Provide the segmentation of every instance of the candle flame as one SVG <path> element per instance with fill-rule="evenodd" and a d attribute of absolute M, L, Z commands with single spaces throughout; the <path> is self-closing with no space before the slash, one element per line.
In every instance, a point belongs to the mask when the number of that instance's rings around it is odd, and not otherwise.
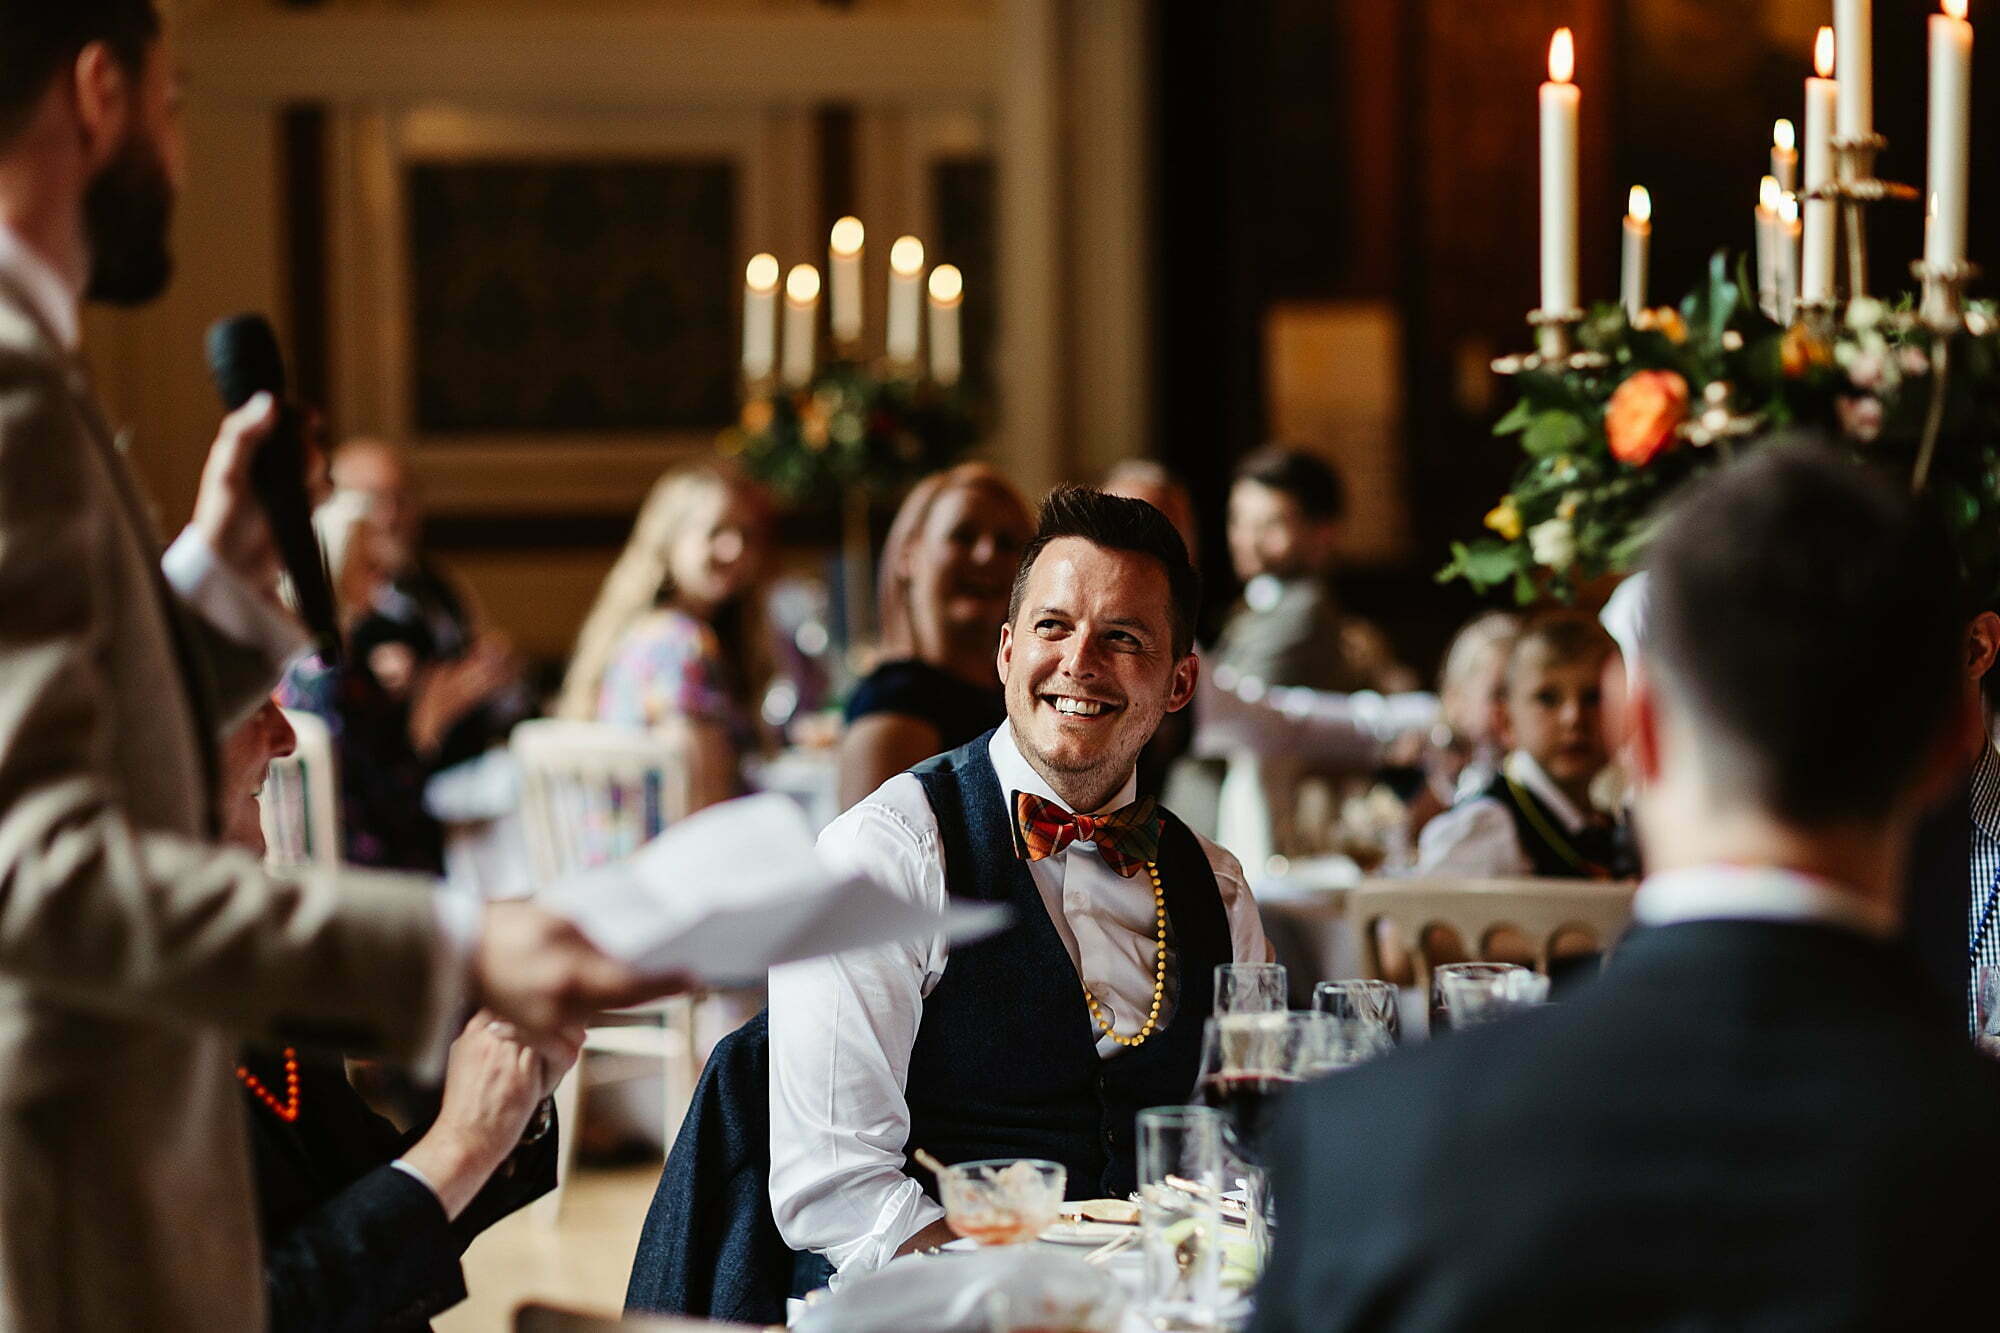
<path fill-rule="evenodd" d="M 1773 212 L 1778 209 L 1782 191 L 1775 177 L 1766 175 L 1761 178 L 1759 193 L 1759 207 L 1767 212 Z"/>
<path fill-rule="evenodd" d="M 959 300 L 963 291 L 962 275 L 957 267 L 949 264 L 942 264 L 932 270 L 928 283 L 930 296 L 933 301 L 943 304 L 950 304 Z"/>
<path fill-rule="evenodd" d="M 1778 210 L 1781 221 L 1788 226 L 1797 223 L 1799 218 L 1799 206 L 1797 196 L 1788 193 L 1783 195 L 1779 201 Z"/>
<path fill-rule="evenodd" d="M 852 216 L 843 216 L 831 227 L 830 248 L 833 254 L 845 257 L 859 253 L 863 247 L 865 231 L 862 221 Z"/>
<path fill-rule="evenodd" d="M 1628 213 L 1635 222 L 1644 223 L 1649 222 L 1651 214 L 1650 194 L 1646 187 L 1635 185 L 1630 188 L 1628 199 Z"/>
<path fill-rule="evenodd" d="M 1575 64 L 1574 40 L 1571 30 L 1567 26 L 1556 29 L 1552 37 L 1549 49 L 1548 67 L 1550 80 L 1557 83 L 1571 83 L 1574 74 Z"/>
<path fill-rule="evenodd" d="M 1947 16 L 1955 20 L 1963 21 L 1966 17 L 1968 8 L 1967 0 L 1942 0 L 1942 9 Z"/>
<path fill-rule="evenodd" d="M 776 288 L 780 277 L 780 266 L 774 255 L 767 253 L 760 253 L 753 256 L 747 264 L 745 273 L 747 286 L 760 293 L 770 292 Z"/>
<path fill-rule="evenodd" d="M 1829 26 L 1821 26 L 1818 31 L 1814 51 L 1814 65 L 1819 78 L 1833 78 L 1835 70 L 1835 45 L 1834 30 Z"/>
<path fill-rule="evenodd" d="M 793 266 L 786 279 L 786 294 L 791 302 L 801 305 L 809 304 L 817 300 L 821 287 L 821 279 L 818 271 L 813 265 L 804 263 Z"/>
<path fill-rule="evenodd" d="M 916 236 L 906 235 L 899 238 L 893 243 L 890 253 L 890 266 L 897 274 L 904 277 L 914 277 L 922 271 L 925 257 L 923 244 Z"/>
<path fill-rule="evenodd" d="M 1774 147 L 1780 150 L 1789 152 L 1795 149 L 1796 141 L 1794 122 L 1781 117 L 1774 123 L 1773 140 Z"/>

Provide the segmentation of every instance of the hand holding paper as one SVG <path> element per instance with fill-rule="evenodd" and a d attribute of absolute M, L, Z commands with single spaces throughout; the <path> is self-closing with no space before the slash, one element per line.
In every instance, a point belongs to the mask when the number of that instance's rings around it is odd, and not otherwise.
<path fill-rule="evenodd" d="M 952 906 L 941 916 L 892 894 L 863 876 L 836 873 L 819 858 L 804 813 L 784 796 L 765 794 L 714 806 L 674 825 L 625 861 L 575 875 L 540 895 L 540 905 L 569 919 L 598 949 L 648 975 L 683 971 L 714 984 L 759 982 L 771 966 L 944 932 L 953 944 L 981 937 L 1004 926 L 1008 913 L 998 905 Z"/>

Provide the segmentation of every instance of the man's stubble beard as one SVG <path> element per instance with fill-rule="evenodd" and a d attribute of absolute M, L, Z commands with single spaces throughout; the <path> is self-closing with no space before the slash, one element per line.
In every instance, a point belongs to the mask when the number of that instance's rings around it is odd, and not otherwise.
<path fill-rule="evenodd" d="M 134 130 L 116 155 L 89 184 L 83 202 L 85 235 L 90 254 L 90 272 L 85 294 L 88 300 L 133 307 L 151 301 L 164 291 L 173 272 L 168 240 L 173 204 L 173 187 L 156 146 Z"/>

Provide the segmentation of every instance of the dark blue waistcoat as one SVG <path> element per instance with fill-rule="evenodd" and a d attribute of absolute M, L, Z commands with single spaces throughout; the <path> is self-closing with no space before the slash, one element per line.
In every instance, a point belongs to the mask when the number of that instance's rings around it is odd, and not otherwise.
<path fill-rule="evenodd" d="M 1068 1198 L 1121 1197 L 1136 1187 L 1134 1120 L 1138 1109 L 1188 1102 L 1198 1075 L 1203 1025 L 1212 1008 L 1213 967 L 1233 960 L 1228 923 L 1212 870 L 1197 838 L 1178 819 L 1166 814 L 1158 864 L 1169 918 L 1169 965 L 1161 1027 L 1141 1045 L 1101 1058 L 1078 974 L 1024 862 L 1015 855 L 1009 809 L 988 755 L 990 733 L 914 769 L 938 821 L 948 893 L 954 898 L 1008 904 L 1015 922 L 995 938 L 953 948 L 941 979 L 925 1000 L 905 1090 L 912 1121 L 907 1151 L 924 1148 L 948 1163 L 994 1157 L 1043 1157 L 1066 1166 Z M 908 1171 L 936 1196 L 931 1175 L 911 1161 Z M 1116 1017 L 1121 1034 L 1134 1032 L 1138 1018 L 1122 1012 Z M 1134 892 L 1151 894 L 1143 872 L 1134 880 Z"/>

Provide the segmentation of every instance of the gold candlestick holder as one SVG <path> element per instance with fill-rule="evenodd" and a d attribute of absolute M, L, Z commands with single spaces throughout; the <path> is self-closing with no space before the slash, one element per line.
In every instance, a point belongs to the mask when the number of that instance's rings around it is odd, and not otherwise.
<path fill-rule="evenodd" d="M 1602 368 L 1610 363 L 1604 354 L 1577 349 L 1575 333 L 1586 317 L 1583 310 L 1550 311 L 1537 309 L 1527 313 L 1526 320 L 1534 330 L 1535 351 L 1496 358 L 1491 364 L 1496 373 L 1509 376 L 1528 371 L 1551 368 L 1575 371 Z"/>
<path fill-rule="evenodd" d="M 1911 185 L 1879 179 L 1875 174 L 1876 157 L 1887 147 L 1887 139 L 1877 133 L 1853 138 L 1835 138 L 1831 143 L 1836 168 L 1833 180 L 1806 193 L 1805 198 L 1832 200 L 1840 205 L 1842 243 L 1846 256 L 1850 299 L 1867 295 L 1868 285 L 1866 233 L 1866 207 L 1886 200 L 1913 201 L 1921 197 L 1919 191 Z"/>
<path fill-rule="evenodd" d="M 1948 335 L 1965 327 L 1964 289 L 1980 272 L 1977 266 L 1965 261 L 1943 266 L 1934 266 L 1918 260 L 1910 265 L 1910 272 L 1923 286 L 1917 315 L 1922 323 L 1936 333 Z"/>

